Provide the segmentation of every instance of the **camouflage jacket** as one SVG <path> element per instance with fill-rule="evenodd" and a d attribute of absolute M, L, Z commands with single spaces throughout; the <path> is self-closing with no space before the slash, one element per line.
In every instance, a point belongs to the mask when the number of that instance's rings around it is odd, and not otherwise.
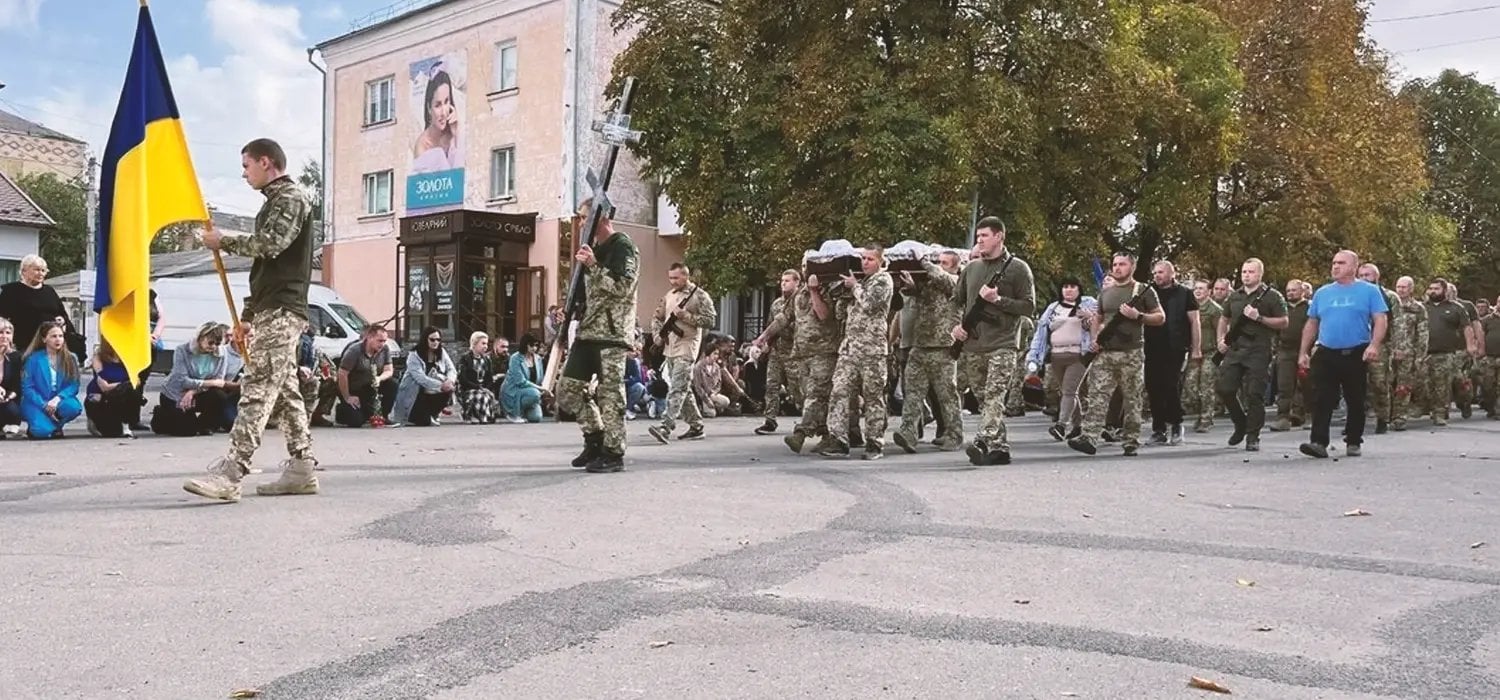
<path fill-rule="evenodd" d="M 312 202 L 307 192 L 288 177 L 283 176 L 267 184 L 261 191 L 266 198 L 255 219 L 255 231 L 248 236 L 227 236 L 221 239 L 221 248 L 224 252 L 254 259 L 249 277 L 250 296 L 244 302 L 244 320 L 250 320 L 259 312 L 283 309 L 301 318 L 307 318 L 307 297 L 310 284 L 313 247 L 312 218 Z"/>
<path fill-rule="evenodd" d="M 1223 307 L 1217 302 L 1210 298 L 1206 298 L 1200 305 L 1199 309 L 1200 319 L 1200 350 L 1206 354 L 1213 354 L 1217 349 L 1217 339 L 1216 335 L 1218 322 L 1223 314 Z"/>
<path fill-rule="evenodd" d="M 788 303 L 788 296 L 783 295 L 777 297 L 772 303 L 769 315 L 770 320 L 766 330 L 767 342 L 766 346 L 768 351 L 774 354 L 791 355 L 794 347 L 795 334 L 792 321 L 792 311 L 793 305 Z"/>
<path fill-rule="evenodd" d="M 1413 356 L 1420 357 L 1425 355 L 1428 344 L 1429 331 L 1426 305 L 1414 297 L 1406 302 L 1401 302 L 1398 297 L 1397 303 L 1399 310 L 1391 315 L 1389 330 L 1390 339 L 1387 344 L 1393 352 L 1403 352 Z"/>
<path fill-rule="evenodd" d="M 924 260 L 922 264 L 926 274 L 925 281 L 916 286 L 914 290 L 906 293 L 906 303 L 915 305 L 915 319 L 912 325 L 912 336 L 910 346 L 914 348 L 948 348 L 953 342 L 951 334 L 952 328 L 959 323 L 959 315 L 951 300 L 959 275 L 946 272 L 937 264 Z"/>
<path fill-rule="evenodd" d="M 889 311 L 894 290 L 894 284 L 889 272 L 879 271 L 856 283 L 851 290 L 850 298 L 845 303 L 844 339 L 839 349 L 840 355 L 853 355 L 861 357 L 885 357 L 889 352 L 890 345 L 887 339 Z"/>
<path fill-rule="evenodd" d="M 612 346 L 629 348 L 635 329 L 634 309 L 639 279 L 639 250 L 626 234 L 617 231 L 609 238 L 593 247 L 597 264 L 592 267 L 586 267 L 584 275 L 584 310 L 576 332 L 576 339 Z"/>
<path fill-rule="evenodd" d="M 837 354 L 842 336 L 842 326 L 837 302 L 824 297 L 828 308 L 828 317 L 820 320 L 814 315 L 811 297 L 812 293 L 804 286 L 795 294 L 791 306 L 791 316 L 794 338 L 794 354 L 797 358 Z"/>

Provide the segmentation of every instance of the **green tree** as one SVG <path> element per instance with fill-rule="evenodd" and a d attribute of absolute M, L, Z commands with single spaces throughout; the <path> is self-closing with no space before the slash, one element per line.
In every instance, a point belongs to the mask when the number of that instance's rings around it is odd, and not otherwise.
<path fill-rule="evenodd" d="M 1465 298 L 1494 298 L 1500 291 L 1500 216 L 1500 96 L 1494 86 L 1480 82 L 1472 76 L 1449 69 L 1434 79 L 1408 82 L 1401 94 L 1412 102 L 1419 112 L 1424 140 L 1426 172 L 1433 182 L 1425 202 L 1452 221 L 1460 253 L 1452 268 Z"/>
<path fill-rule="evenodd" d="M 39 243 L 40 255 L 47 260 L 51 275 L 58 275 L 82 269 L 86 261 L 87 233 L 88 227 L 85 189 L 80 183 L 64 180 L 52 173 L 20 175 L 16 182 L 23 191 L 55 221 L 56 225 L 41 231 Z"/>
<path fill-rule="evenodd" d="M 296 180 L 307 192 L 311 196 L 313 204 L 313 221 L 323 221 L 323 175 L 321 166 L 317 160 L 309 158 L 303 165 L 302 169 Z"/>

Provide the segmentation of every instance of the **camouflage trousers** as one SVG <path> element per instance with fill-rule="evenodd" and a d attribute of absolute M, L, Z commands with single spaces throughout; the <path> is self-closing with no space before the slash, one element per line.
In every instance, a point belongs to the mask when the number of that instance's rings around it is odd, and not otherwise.
<path fill-rule="evenodd" d="M 833 376 L 837 359 L 836 355 L 823 354 L 804 357 L 799 363 L 803 397 L 803 407 L 801 419 L 795 430 L 806 435 L 818 435 L 826 433 Z M 885 366 L 882 362 L 881 366 L 882 372 Z"/>
<path fill-rule="evenodd" d="M 944 431 L 939 437 L 946 443 L 956 447 L 963 442 L 963 432 L 960 414 L 960 403 L 956 382 L 956 366 L 946 348 L 912 348 L 903 373 L 903 393 L 902 422 L 899 430 L 911 445 L 916 445 L 920 428 L 924 423 L 924 396 L 935 395 L 935 405 L 931 409 L 938 417 Z"/>
<path fill-rule="evenodd" d="M 1005 406 L 1007 410 L 1013 413 L 1021 411 L 1025 408 L 1023 389 L 1023 383 L 1026 375 L 1025 364 L 1026 352 L 1017 352 L 1015 369 L 1006 388 L 1006 397 Z"/>
<path fill-rule="evenodd" d="M 229 459 L 241 468 L 237 473 L 248 473 L 255 453 L 260 446 L 266 425 L 274 420 L 284 435 L 288 455 L 294 459 L 312 459 L 309 419 L 301 389 L 296 355 L 305 320 L 289 311 L 279 309 L 260 313 L 250 322 L 253 330 L 246 358 L 237 415 L 230 433 Z"/>
<path fill-rule="evenodd" d="M 886 383 L 888 371 L 885 355 L 864 355 L 846 354 L 838 357 L 833 374 L 827 421 L 829 434 L 847 443 L 851 427 L 858 424 L 851 420 L 852 400 L 857 397 L 862 404 L 864 425 L 863 434 L 866 446 L 883 448 L 887 422 Z"/>
<path fill-rule="evenodd" d="M 980 419 L 977 440 L 984 442 L 989 449 L 1009 450 L 1008 435 L 1004 420 L 1005 402 L 1008 389 L 1017 370 L 1016 356 L 1020 353 L 1011 349 L 1000 349 L 988 354 L 964 353 L 960 359 L 960 368 L 981 406 Z"/>
<path fill-rule="evenodd" d="M 1425 383 L 1425 368 L 1417 358 L 1408 356 L 1404 359 L 1391 359 L 1392 406 L 1391 411 L 1393 423 L 1404 424 L 1409 415 L 1414 401 L 1421 405 L 1420 391 Z"/>
<path fill-rule="evenodd" d="M 1144 360 L 1143 350 L 1102 351 L 1093 361 L 1088 369 L 1087 378 L 1090 394 L 1097 399 L 1088 403 L 1081 435 L 1096 440 L 1104 428 L 1111 401 L 1110 397 L 1119 389 L 1122 399 L 1120 412 L 1123 430 L 1123 444 L 1129 446 L 1139 446 L 1141 423 L 1141 408 L 1143 404 Z"/>
<path fill-rule="evenodd" d="M 967 352 L 963 352 L 957 362 L 957 375 L 956 379 L 958 391 L 961 396 L 966 390 L 974 395 L 977 403 L 982 404 L 989 371 L 990 362 L 989 355 Z"/>
<path fill-rule="evenodd" d="M 626 358 L 626 348 L 580 340 L 574 342 L 567 356 L 558 390 L 558 407 L 576 416 L 583 435 L 602 434 L 604 452 L 615 455 L 623 455 L 625 451 L 625 414 L 626 392 L 624 381 Z M 598 381 L 594 389 L 590 390 L 590 383 L 596 377 Z"/>
<path fill-rule="evenodd" d="M 1497 391 L 1500 391 L 1500 357 L 1488 356 L 1479 359 L 1476 363 L 1478 379 L 1478 384 L 1483 394 L 1483 407 L 1492 417 L 1500 413 L 1500 403 L 1497 403 Z"/>
<path fill-rule="evenodd" d="M 1367 402 L 1377 421 L 1390 422 L 1394 417 L 1394 391 L 1392 361 L 1389 350 L 1382 349 L 1376 361 L 1367 363 Z"/>
<path fill-rule="evenodd" d="M 781 395 L 783 388 L 794 403 L 801 404 L 802 394 L 797 369 L 798 363 L 789 359 L 784 361 L 780 352 L 772 352 L 766 365 L 766 375 L 764 397 L 764 418 L 774 419 L 778 416 L 781 405 Z"/>
<path fill-rule="evenodd" d="M 1185 414 L 1196 414 L 1203 423 L 1211 425 L 1217 412 L 1218 398 L 1215 389 L 1218 366 L 1205 356 L 1201 361 L 1189 361 L 1185 370 L 1182 386 L 1182 400 Z"/>
<path fill-rule="evenodd" d="M 1429 354 L 1426 359 L 1426 387 L 1427 407 L 1432 417 L 1447 419 L 1450 407 L 1457 401 L 1459 405 L 1464 405 L 1467 400 L 1467 393 L 1461 385 L 1458 392 L 1454 392 L 1455 383 L 1467 384 L 1468 378 L 1464 369 L 1468 355 L 1462 351 L 1446 353 Z"/>
<path fill-rule="evenodd" d="M 1276 358 L 1277 396 L 1276 406 L 1278 419 L 1286 419 L 1300 423 L 1307 419 L 1309 410 L 1314 406 L 1311 398 L 1312 382 L 1310 375 L 1301 371 L 1298 362 L 1299 351 L 1282 349 Z"/>
<path fill-rule="evenodd" d="M 701 427 L 703 423 L 703 416 L 693 392 L 692 381 L 692 362 L 685 358 L 664 358 L 661 373 L 668 386 L 667 404 L 662 416 L 662 426 L 669 433 L 675 430 L 677 418 L 681 418 L 692 428 Z"/>

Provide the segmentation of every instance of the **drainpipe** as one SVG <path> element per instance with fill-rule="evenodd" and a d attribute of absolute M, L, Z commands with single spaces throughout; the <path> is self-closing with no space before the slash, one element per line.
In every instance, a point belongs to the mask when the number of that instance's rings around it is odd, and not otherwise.
<path fill-rule="evenodd" d="M 323 245 L 331 244 L 333 239 L 331 221 L 331 202 L 328 196 L 328 175 L 330 167 L 328 159 L 328 127 L 327 70 L 313 61 L 313 54 L 318 50 L 314 47 L 307 49 L 307 62 L 322 74 L 322 127 L 320 133 L 321 140 L 320 151 L 320 166 L 321 170 L 320 185 L 320 199 L 322 203 L 322 221 Z"/>

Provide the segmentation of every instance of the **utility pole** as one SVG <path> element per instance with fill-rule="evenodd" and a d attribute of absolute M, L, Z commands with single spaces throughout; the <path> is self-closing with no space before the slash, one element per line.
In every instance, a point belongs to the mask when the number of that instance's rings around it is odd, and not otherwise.
<path fill-rule="evenodd" d="M 80 301 L 83 307 L 84 334 L 87 339 L 87 353 L 98 344 L 96 325 L 92 320 L 94 316 L 93 303 L 96 293 L 95 284 L 97 224 L 98 226 L 97 159 L 90 155 L 87 168 L 86 217 L 86 256 L 85 268 L 79 275 L 79 291 Z"/>

